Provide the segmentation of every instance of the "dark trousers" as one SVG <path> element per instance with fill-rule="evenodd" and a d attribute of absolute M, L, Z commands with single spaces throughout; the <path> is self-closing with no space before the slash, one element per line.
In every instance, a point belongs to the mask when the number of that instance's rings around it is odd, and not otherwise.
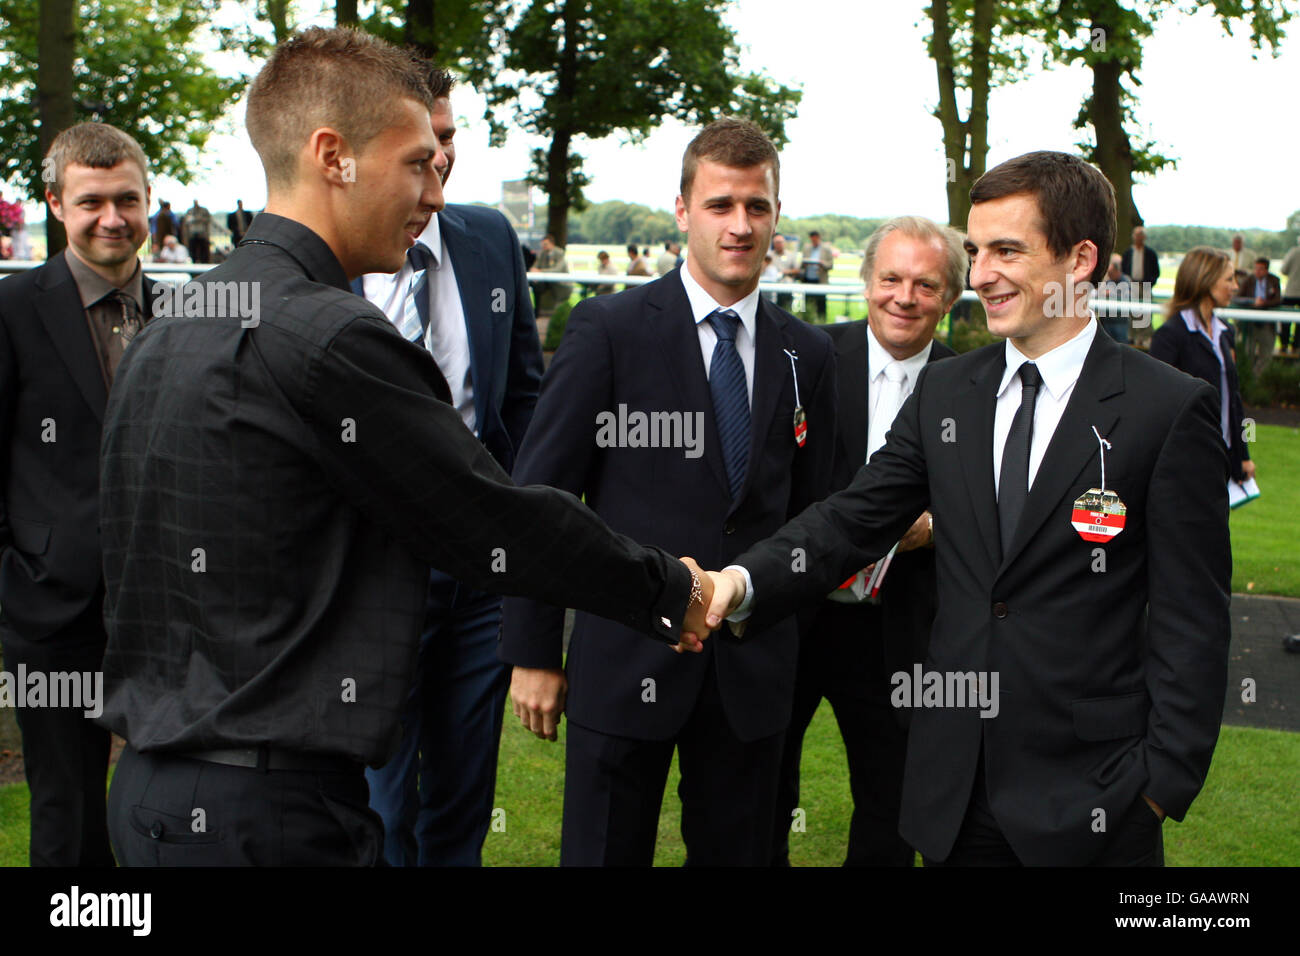
<path fill-rule="evenodd" d="M 805 296 L 809 321 L 814 322 L 821 323 L 825 321 L 826 311 L 826 297 L 823 295 L 806 293 Z"/>
<path fill-rule="evenodd" d="M 1284 352 L 1292 348 L 1300 349 L 1300 318 L 1296 321 L 1292 322 L 1285 321 L 1277 323 L 1281 349 Z M 1281 305 L 1285 307 L 1300 308 L 1300 297 L 1283 297 Z"/>
<path fill-rule="evenodd" d="M 868 604 L 850 605 L 824 601 L 808 633 L 801 637 L 793 713 L 783 752 L 773 839 L 773 865 L 789 865 L 788 852 L 793 814 L 799 803 L 801 749 L 804 735 L 823 697 L 831 703 L 846 749 L 853 806 L 844 865 L 913 866 L 914 851 L 898 833 L 907 737 L 897 710 L 890 705 L 890 670 L 883 645 L 880 606 Z"/>
<path fill-rule="evenodd" d="M 681 778 L 678 791 L 682 806 L 682 833 L 690 866 L 767 866 L 770 856 L 771 827 L 783 733 L 747 743 L 739 740 L 729 726 L 716 685 L 716 673 L 711 665 L 694 710 L 676 740 L 646 741 L 612 736 L 569 722 L 566 737 L 566 770 L 560 865 L 613 866 L 652 866 L 662 798 L 674 748 L 678 751 Z"/>
<path fill-rule="evenodd" d="M 15 714 L 21 733 L 25 773 L 30 793 L 30 862 L 31 866 L 110 867 L 114 865 L 107 828 L 105 791 L 112 735 L 93 722 L 94 705 L 84 699 L 80 707 L 18 707 Z M 5 670 L 16 676 L 21 664 L 28 675 L 39 671 L 48 676 L 55 673 L 101 673 L 106 640 L 102 622 L 102 591 L 78 619 L 66 628 L 39 641 L 25 641 L 7 624 L 0 626 Z"/>
<path fill-rule="evenodd" d="M 499 744 L 510 669 L 495 657 L 501 620 L 502 598 L 459 585 L 455 580 L 435 571 L 431 578 L 415 681 L 402 714 L 403 737 L 397 753 L 382 769 L 365 771 L 370 787 L 370 805 L 385 822 L 385 858 L 391 866 L 478 866 L 492 814 Z"/>
<path fill-rule="evenodd" d="M 988 798 L 982 751 L 968 808 L 953 849 L 944 862 L 924 858 L 925 867 L 950 866 L 1018 866 L 1022 864 L 1006 840 L 998 823 L 992 812 Z M 1088 865 L 1103 867 L 1160 867 L 1164 866 L 1162 831 L 1162 822 L 1140 795 L 1136 801 L 1119 819 L 1112 822 L 1104 850 Z"/>
<path fill-rule="evenodd" d="M 789 312 L 793 312 L 793 307 L 794 293 L 783 293 L 777 292 L 775 303 L 779 308 Z M 791 281 L 783 277 L 782 281 Z"/>
<path fill-rule="evenodd" d="M 210 241 L 208 236 L 196 236 L 190 236 L 188 248 L 192 262 L 205 264 L 210 262 Z"/>
<path fill-rule="evenodd" d="M 367 805 L 367 785 L 359 763 L 350 771 L 268 771 L 203 762 L 182 756 L 139 752 L 128 745 L 122 754 L 108 795 L 111 840 L 121 866 L 373 866 L 382 863 L 383 824 Z"/>

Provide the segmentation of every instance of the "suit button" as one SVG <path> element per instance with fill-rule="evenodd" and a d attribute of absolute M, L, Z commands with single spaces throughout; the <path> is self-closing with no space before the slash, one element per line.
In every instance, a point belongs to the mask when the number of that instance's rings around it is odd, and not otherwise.
<path fill-rule="evenodd" d="M 1005 619 L 1008 615 L 1008 607 L 1006 603 L 1000 601 L 993 604 L 992 611 L 995 618 L 1000 620 Z"/>
<path fill-rule="evenodd" d="M 729 523 L 724 526 L 724 534 L 729 535 L 734 534 L 736 529 L 734 524 Z"/>
<path fill-rule="evenodd" d="M 149 832 L 151 838 L 156 840 L 162 837 L 164 830 L 162 823 L 156 820 L 152 825 Z"/>

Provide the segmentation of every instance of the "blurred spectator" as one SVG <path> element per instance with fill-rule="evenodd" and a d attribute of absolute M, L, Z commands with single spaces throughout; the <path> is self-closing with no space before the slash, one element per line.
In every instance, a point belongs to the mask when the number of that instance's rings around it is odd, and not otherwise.
<path fill-rule="evenodd" d="M 1132 230 L 1132 244 L 1121 256 L 1120 270 L 1135 285 L 1129 298 L 1137 298 L 1144 302 L 1151 302 L 1153 288 L 1159 277 L 1158 252 L 1146 244 L 1146 231 L 1141 225 Z"/>
<path fill-rule="evenodd" d="M 607 252 L 603 250 L 597 253 L 598 263 L 598 273 L 602 275 L 619 275 L 617 267 L 613 264 L 610 256 Z M 612 294 L 615 290 L 614 284 L 602 285 L 595 286 L 594 291 L 596 295 Z"/>
<path fill-rule="evenodd" d="M 254 216 L 244 209 L 242 200 L 237 200 L 237 209 L 227 215 L 227 226 L 231 234 L 231 240 L 232 246 L 237 246 L 245 234 Z"/>
<path fill-rule="evenodd" d="M 643 276 L 648 277 L 652 275 L 647 259 L 639 253 L 636 245 L 629 244 L 626 249 L 629 259 L 629 263 L 626 270 L 626 274 L 630 276 Z"/>
<path fill-rule="evenodd" d="M 1238 281 L 1242 280 L 1251 272 L 1254 262 L 1257 257 L 1256 253 L 1244 247 L 1242 235 L 1238 234 L 1233 237 L 1228 255 Z"/>
<path fill-rule="evenodd" d="M 11 235 L 12 247 L 12 258 L 16 260 L 32 260 L 32 249 L 30 239 L 25 223 L 19 223 L 14 229 Z"/>
<path fill-rule="evenodd" d="M 656 265 L 656 273 L 662 276 L 676 268 L 680 261 L 680 244 L 672 240 L 664 243 L 664 252 L 658 258 Z"/>
<path fill-rule="evenodd" d="M 1097 297 L 1117 301 L 1131 301 L 1133 297 L 1132 279 L 1122 270 L 1122 255 L 1112 254 L 1107 272 L 1098 285 Z M 1129 341 L 1129 328 L 1130 310 L 1116 307 L 1109 308 L 1101 307 L 1097 311 L 1102 327 L 1117 342 L 1126 345 Z"/>
<path fill-rule="evenodd" d="M 834 255 L 829 246 L 822 243 L 820 231 L 813 230 L 809 234 L 810 247 L 804 252 L 801 267 L 801 277 L 803 282 L 813 284 L 828 284 L 830 272 L 834 263 Z M 826 301 L 824 295 L 807 295 L 808 302 L 807 311 L 811 321 L 824 322 L 826 313 Z"/>
<path fill-rule="evenodd" d="M 194 262 L 207 264 L 210 260 L 211 213 L 195 199 L 192 206 L 185 214 L 182 221 L 181 241 L 187 247 Z"/>
<path fill-rule="evenodd" d="M 172 210 L 170 202 L 160 200 L 159 211 L 150 219 L 150 231 L 154 250 L 161 250 L 165 239 L 168 235 L 180 237 L 180 222 Z"/>
<path fill-rule="evenodd" d="M 787 250 L 785 237 L 779 233 L 774 236 L 772 243 L 773 264 L 783 277 L 778 281 L 792 282 L 797 281 L 798 274 L 797 259 L 793 250 Z M 793 293 L 783 292 L 776 294 L 775 302 L 778 307 L 787 311 L 791 311 L 793 307 Z"/>
<path fill-rule="evenodd" d="M 760 276 L 760 282 L 778 282 L 782 281 L 782 276 L 781 272 L 776 265 L 773 254 L 770 252 L 765 255 L 765 266 L 763 271 Z M 764 292 L 763 295 L 768 301 L 775 303 L 777 298 L 777 292 Z"/>
<path fill-rule="evenodd" d="M 155 261 L 163 263 L 189 263 L 192 259 L 186 247 L 179 242 L 176 236 L 168 235 L 164 239 L 161 247 L 155 255 Z"/>
<path fill-rule="evenodd" d="M 1173 296 L 1166 305 L 1166 320 L 1152 337 L 1150 355 L 1215 386 L 1220 398 L 1220 433 L 1229 451 L 1226 476 L 1242 482 L 1256 472 L 1241 428 L 1244 413 L 1234 355 L 1235 341 L 1233 333 L 1214 313 L 1215 308 L 1229 306 L 1237 289 L 1232 261 L 1226 253 L 1202 245 L 1189 250 L 1176 274 Z"/>
<path fill-rule="evenodd" d="M 1288 251 L 1281 264 L 1280 271 L 1287 279 L 1281 303 L 1284 306 L 1300 309 L 1300 237 L 1297 237 L 1297 245 Z M 1296 322 L 1279 322 L 1279 332 L 1282 351 L 1294 350 L 1300 351 L 1300 325 Z"/>
<path fill-rule="evenodd" d="M 9 260 L 14 258 L 13 251 L 13 243 L 11 237 L 7 235 L 0 234 L 0 260 Z"/>
<path fill-rule="evenodd" d="M 569 269 L 564 248 L 557 245 L 553 235 L 548 233 L 541 240 L 541 252 L 536 261 L 534 272 L 568 273 Z M 567 302 L 572 293 L 572 283 L 549 283 L 539 283 L 535 296 L 537 303 L 536 314 L 549 316 L 560 303 Z"/>

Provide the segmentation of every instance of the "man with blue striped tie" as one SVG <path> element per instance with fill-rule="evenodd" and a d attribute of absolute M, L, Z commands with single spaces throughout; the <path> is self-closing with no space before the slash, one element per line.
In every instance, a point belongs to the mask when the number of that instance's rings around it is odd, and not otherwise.
<path fill-rule="evenodd" d="M 779 215 L 779 161 L 773 144 L 750 122 L 724 118 L 707 126 L 686 149 L 675 217 L 688 238 L 687 263 L 652 283 L 583 301 L 574 310 L 547 376 L 513 476 L 521 484 L 549 484 L 580 495 L 612 527 L 642 543 L 652 542 L 702 562 L 733 557 L 829 490 L 835 427 L 834 359 L 829 337 L 759 297 L 758 281 Z M 783 737 L 790 718 L 799 637 L 794 616 L 743 637 L 720 633 L 693 659 L 638 646 L 630 629 L 579 612 L 563 668 L 563 611 L 536 602 L 509 599 L 500 656 L 515 666 L 511 688 L 516 716 L 540 737 L 556 740 L 561 712 L 568 712 L 562 865 L 649 865 L 653 860 L 661 800 L 674 749 L 680 758 L 683 833 L 689 864 L 767 865 Z"/>
<path fill-rule="evenodd" d="M 402 717 L 403 739 L 397 754 L 384 768 L 367 770 L 372 806 L 385 822 L 385 857 L 390 865 L 478 865 L 492 814 L 498 747 L 510 671 L 495 657 L 501 618 L 501 597 L 465 586 L 435 569 L 431 577 L 415 683 Z M 405 338 L 429 350 L 450 387 L 453 403 L 469 429 L 475 433 L 504 469 L 510 470 L 535 406 L 543 362 L 518 240 L 503 214 L 485 207 L 452 205 L 406 228 L 416 240 L 402 269 L 393 275 L 369 274 L 353 286 L 383 310 Z M 455 161 L 455 126 L 449 98 L 452 81 L 446 71 L 430 66 L 429 83 L 435 98 L 430 122 L 440 144 L 433 163 L 445 185 Z"/>

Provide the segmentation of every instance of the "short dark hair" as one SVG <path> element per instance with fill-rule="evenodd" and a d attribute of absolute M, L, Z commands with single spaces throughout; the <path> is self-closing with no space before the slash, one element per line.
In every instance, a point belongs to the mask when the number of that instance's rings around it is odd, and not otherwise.
<path fill-rule="evenodd" d="M 698 164 L 702 160 L 734 168 L 748 168 L 765 164 L 771 164 L 775 191 L 779 195 L 780 164 L 776 148 L 758 126 L 751 121 L 733 117 L 722 117 L 708 124 L 689 144 L 683 156 L 680 190 L 683 199 L 688 199 Z"/>
<path fill-rule="evenodd" d="M 1003 162 L 980 177 L 970 190 L 970 201 L 975 204 L 1025 192 L 1035 198 L 1050 251 L 1059 261 L 1080 241 L 1089 240 L 1097 247 L 1097 261 L 1089 281 L 1098 282 L 1107 270 L 1116 232 L 1116 201 L 1113 187 L 1100 171 L 1077 156 L 1056 151 L 1035 151 Z"/>
<path fill-rule="evenodd" d="M 139 167 L 146 189 L 148 185 L 147 160 L 141 147 L 130 135 L 111 125 L 97 122 L 84 122 L 61 131 L 52 142 L 45 157 L 43 176 L 52 171 L 52 179 L 47 180 L 49 191 L 61 201 L 66 168 L 69 163 L 100 169 L 110 169 L 125 161 L 133 162 Z"/>
<path fill-rule="evenodd" d="M 448 97 L 455 85 L 455 78 L 448 70 L 428 60 L 425 80 L 431 94 L 431 98 L 435 100 Z"/>
<path fill-rule="evenodd" d="M 292 186 L 296 175 L 298 154 L 315 129 L 332 125 L 358 153 L 392 122 L 394 101 L 406 97 L 417 101 L 431 112 L 433 103 L 425 78 L 425 64 L 410 53 L 364 31 L 351 28 L 310 28 L 290 37 L 277 46 L 250 86 L 246 111 L 246 125 L 249 137 L 263 164 L 270 189 Z"/>
<path fill-rule="evenodd" d="M 1267 267 L 1271 264 L 1269 258 L 1262 256 L 1254 260 L 1255 264 L 1263 264 Z"/>
<path fill-rule="evenodd" d="M 634 244 L 630 244 L 626 246 L 626 251 L 635 257 L 639 254 L 638 247 Z"/>
<path fill-rule="evenodd" d="M 809 238 L 815 236 L 820 238 L 821 234 L 819 231 L 814 229 L 809 232 Z"/>

